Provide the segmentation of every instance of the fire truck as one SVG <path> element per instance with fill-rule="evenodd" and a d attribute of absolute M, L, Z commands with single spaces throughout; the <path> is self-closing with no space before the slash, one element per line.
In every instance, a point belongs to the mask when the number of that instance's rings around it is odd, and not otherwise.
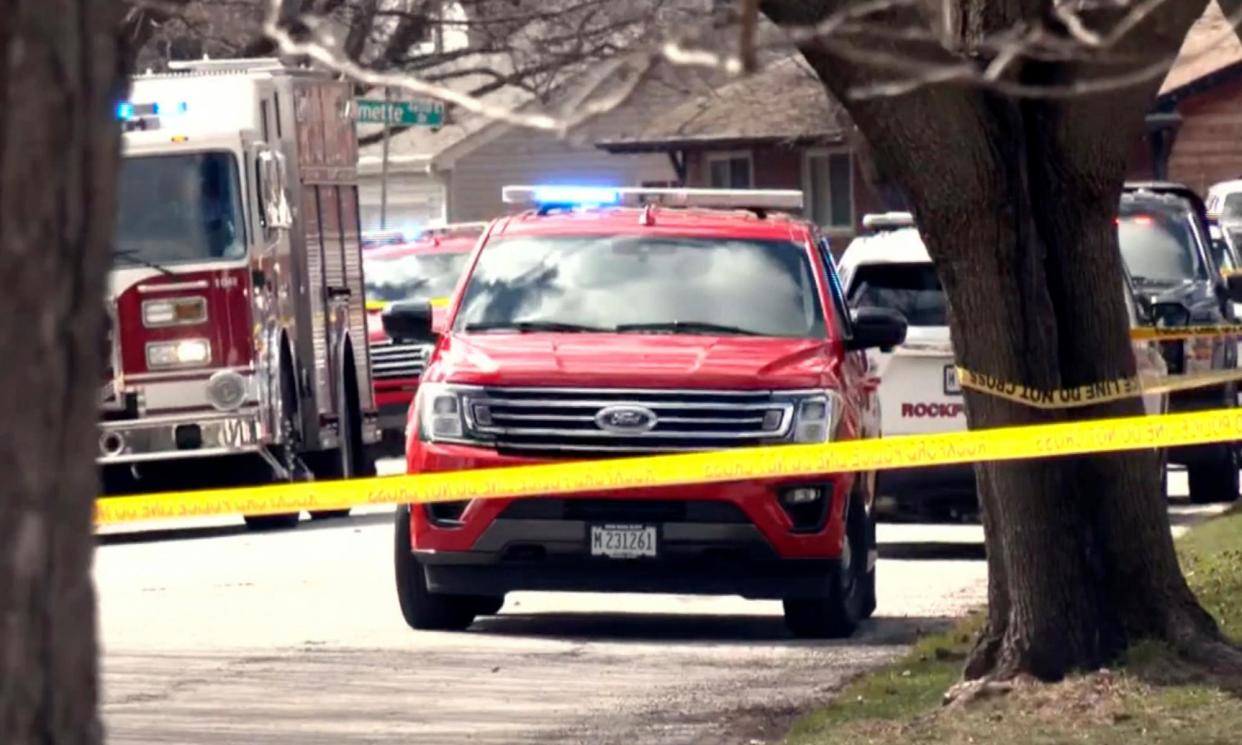
<path fill-rule="evenodd" d="M 367 339 L 356 164 L 358 147 L 349 84 L 313 70 L 287 66 L 274 59 L 181 62 L 168 72 L 134 77 L 129 98 L 116 107 L 124 130 L 114 257 L 107 292 L 109 362 L 100 393 L 101 415 L 97 458 L 106 495 L 373 475 L 378 428 Z M 251 528 L 292 527 L 301 513 L 245 516 Z"/>

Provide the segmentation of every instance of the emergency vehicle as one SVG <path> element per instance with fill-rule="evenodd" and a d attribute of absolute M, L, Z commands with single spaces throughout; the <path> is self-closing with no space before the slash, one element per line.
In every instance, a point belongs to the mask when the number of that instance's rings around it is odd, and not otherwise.
<path fill-rule="evenodd" d="M 97 456 L 107 495 L 374 474 L 371 446 L 378 438 L 364 302 L 356 164 L 357 143 L 349 84 L 315 71 L 284 66 L 275 59 L 181 62 L 171 72 L 135 77 L 129 98 L 116 107 L 124 129 L 115 253 L 107 290 L 109 364 L 101 387 L 101 417 Z M 296 525 L 299 513 L 246 517 L 254 528 Z"/>
<path fill-rule="evenodd" d="M 872 369 L 878 377 L 882 428 L 886 437 L 967 430 L 964 396 L 956 375 L 956 363 L 950 337 L 947 300 L 930 257 L 909 212 L 864 215 L 863 224 L 867 232 L 852 241 L 838 263 L 848 302 L 852 308 L 879 307 L 899 311 L 909 324 L 905 342 L 889 352 L 872 351 Z M 973 464 L 884 470 L 877 477 L 877 508 L 883 517 L 974 518 L 978 507 Z M 1134 342 L 1136 361 L 1140 375 L 1163 375 L 1168 371 L 1156 342 Z M 1127 274 L 1123 289 L 1132 327 L 1147 322 Z M 1146 414 L 1164 414 L 1168 408 L 1168 395 L 1149 394 L 1143 398 Z"/>
<path fill-rule="evenodd" d="M 406 466 L 412 474 L 538 463 L 879 437 L 864 350 L 890 347 L 904 340 L 905 321 L 887 309 L 848 312 L 827 241 L 812 223 L 786 214 L 803 208 L 799 191 L 505 187 L 503 199 L 527 208 L 493 222 L 481 237 L 449 309 L 410 412 Z M 395 563 L 399 606 L 412 628 L 461 629 L 502 607 L 506 592 L 522 590 L 700 593 L 782 600 L 790 631 L 806 637 L 847 637 L 876 607 L 873 471 L 627 490 L 592 489 L 569 497 L 471 500 L 402 506 L 395 517 Z M 425 338 L 432 328 L 427 303 L 393 303 L 384 313 L 385 330 L 392 338 Z"/>
<path fill-rule="evenodd" d="M 407 412 L 427 359 L 434 344 L 434 337 L 393 342 L 383 331 L 380 313 L 393 301 L 426 301 L 430 303 L 434 319 L 440 318 L 486 222 L 449 224 L 424 230 L 410 243 L 400 242 L 367 251 L 364 257 L 368 318 L 368 328 L 373 377 L 380 424 L 386 454 L 401 455 L 404 451 L 404 435 Z"/>

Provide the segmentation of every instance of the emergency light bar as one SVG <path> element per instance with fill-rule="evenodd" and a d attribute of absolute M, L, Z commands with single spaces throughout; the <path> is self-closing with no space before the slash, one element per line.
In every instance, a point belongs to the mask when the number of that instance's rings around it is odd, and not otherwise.
<path fill-rule="evenodd" d="M 459 223 L 450 223 L 434 227 L 429 227 L 422 230 L 417 234 L 416 238 L 421 238 L 435 236 L 442 236 L 457 232 L 478 231 L 480 232 L 487 227 L 487 222 L 461 222 Z"/>
<path fill-rule="evenodd" d="M 868 214 L 863 217 L 862 223 L 864 228 L 878 231 L 912 227 L 916 226 L 913 216 L 910 212 L 885 212 L 887 213 Z"/>
<path fill-rule="evenodd" d="M 727 209 L 772 210 L 801 210 L 804 206 L 802 190 L 774 190 L 674 188 L 601 187 L 548 185 L 544 186 L 504 186 L 502 192 L 503 203 L 536 206 L 577 206 L 584 207 L 609 205 L 626 206 L 642 206 L 651 204 L 668 207 L 693 207 Z"/>
<path fill-rule="evenodd" d="M 184 101 L 174 101 L 139 103 L 125 101 L 117 104 L 115 110 L 117 119 L 121 121 L 125 131 L 158 129 L 162 128 L 161 117 L 176 116 L 188 113 L 188 103 Z"/>

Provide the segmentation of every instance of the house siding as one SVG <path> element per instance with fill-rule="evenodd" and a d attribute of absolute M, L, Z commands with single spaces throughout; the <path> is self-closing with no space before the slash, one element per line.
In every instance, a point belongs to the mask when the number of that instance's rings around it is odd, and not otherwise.
<path fill-rule="evenodd" d="M 1183 102 L 1179 108 L 1183 121 L 1174 144 L 1169 166 L 1170 178 L 1187 184 L 1203 195 L 1213 183 L 1242 177 L 1242 81 L 1235 81 L 1217 87 Z"/>
<path fill-rule="evenodd" d="M 449 220 L 455 222 L 491 219 L 510 210 L 501 201 L 502 186 L 512 184 L 564 183 L 618 186 L 638 186 L 644 181 L 666 181 L 676 178 L 669 160 L 664 154 L 627 156 L 608 154 L 589 143 L 578 145 L 558 139 L 554 135 L 513 128 L 454 163 L 449 189 Z"/>
<path fill-rule="evenodd" d="M 1169 180 L 1184 183 L 1204 196 L 1211 184 L 1242 177 L 1242 79 L 1222 84 L 1183 100 L 1177 108 L 1183 122 L 1177 132 L 1169 159 L 1167 176 Z M 1143 135 L 1131 150 L 1128 175 L 1131 179 L 1149 179 L 1155 176 L 1148 137 Z"/>
<path fill-rule="evenodd" d="M 752 181 L 756 189 L 805 189 L 803 160 L 806 148 L 796 147 L 760 146 L 752 148 L 731 148 L 730 152 L 747 151 L 751 153 L 753 169 Z M 865 214 L 884 211 L 889 208 L 885 206 L 884 199 L 868 181 L 861 168 L 859 160 L 856 156 L 853 160 L 853 188 L 854 226 L 853 231 L 833 231 L 829 236 L 834 253 L 840 254 L 852 236 L 860 231 L 862 218 Z M 706 166 L 707 158 L 713 151 L 691 151 L 686 154 L 686 185 L 690 187 L 709 187 Z"/>
<path fill-rule="evenodd" d="M 551 133 L 514 126 L 495 125 L 498 129 L 478 134 L 477 146 L 443 166 L 452 170 L 448 200 L 450 221 L 467 221 L 487 219 L 509 211 L 501 201 L 501 188 L 507 184 L 566 182 L 595 185 L 638 186 L 645 182 L 672 182 L 677 178 L 667 153 L 627 155 L 611 154 L 597 147 L 596 142 L 637 136 L 654 117 L 713 87 L 708 83 L 718 75 L 691 68 L 668 65 L 657 66 L 621 106 L 579 127 L 562 139 Z"/>

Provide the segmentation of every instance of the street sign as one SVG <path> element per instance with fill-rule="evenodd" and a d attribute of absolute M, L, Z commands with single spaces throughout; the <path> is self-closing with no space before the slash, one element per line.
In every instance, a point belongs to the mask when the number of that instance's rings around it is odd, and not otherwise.
<path fill-rule="evenodd" d="M 360 123 L 385 124 L 392 126 L 423 126 L 438 127 L 444 124 L 444 103 L 436 100 L 400 101 L 386 102 L 382 100 L 374 100 L 358 99 L 357 104 L 357 118 Z"/>

